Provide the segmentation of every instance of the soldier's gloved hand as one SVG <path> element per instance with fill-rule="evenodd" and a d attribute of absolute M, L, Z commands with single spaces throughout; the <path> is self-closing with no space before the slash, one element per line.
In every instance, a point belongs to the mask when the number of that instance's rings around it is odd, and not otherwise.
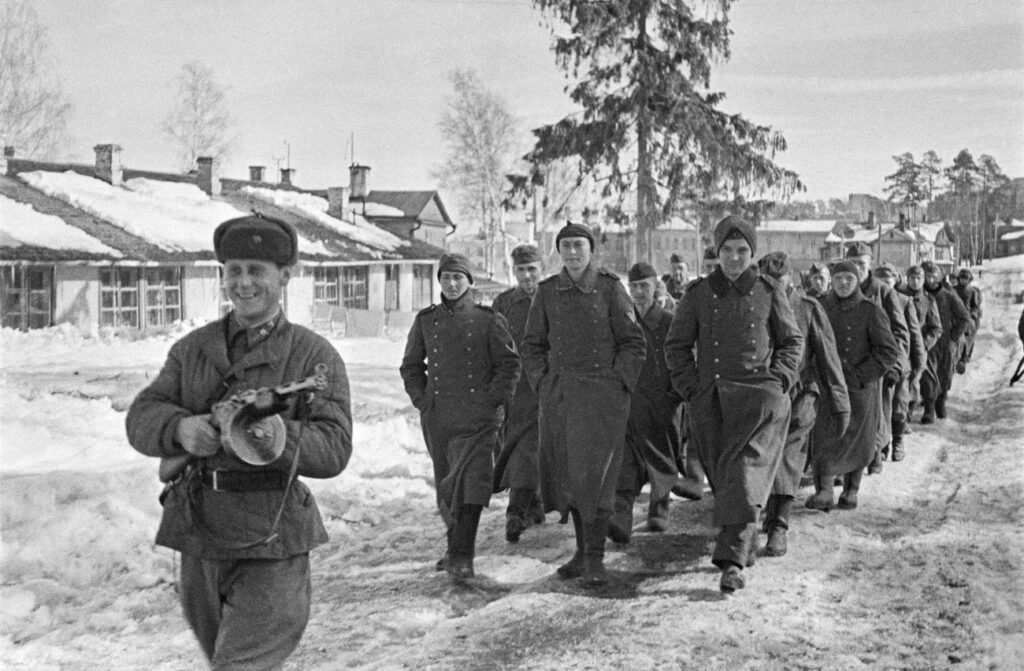
<path fill-rule="evenodd" d="M 211 423 L 211 414 L 186 417 L 179 421 L 175 434 L 175 439 L 186 451 L 195 456 L 206 457 L 216 454 L 221 448 L 220 432 Z"/>
<path fill-rule="evenodd" d="M 839 436 L 843 435 L 849 427 L 850 421 L 850 412 L 845 412 L 836 414 L 836 422 Z"/>

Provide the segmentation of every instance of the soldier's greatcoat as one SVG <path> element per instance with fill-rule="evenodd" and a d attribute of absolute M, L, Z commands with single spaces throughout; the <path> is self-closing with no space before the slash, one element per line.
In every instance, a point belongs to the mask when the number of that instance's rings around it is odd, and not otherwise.
<path fill-rule="evenodd" d="M 409 334 L 400 372 L 407 392 L 413 404 L 421 412 L 421 426 L 434 471 L 438 508 L 447 525 L 453 525 L 462 504 L 488 505 L 493 487 L 493 462 L 502 407 L 512 400 L 520 372 L 519 355 L 504 317 L 490 308 L 475 304 L 469 291 L 452 303 L 446 300 L 419 311 Z"/>
<path fill-rule="evenodd" d="M 795 497 L 798 492 L 799 482 L 807 463 L 809 435 L 814 427 L 818 413 L 829 416 L 850 413 L 850 403 L 833 330 L 823 307 L 817 299 L 806 297 L 789 287 L 787 294 L 798 325 L 805 340 L 798 381 L 791 391 L 792 411 L 782 461 L 772 488 L 772 494 Z"/>
<path fill-rule="evenodd" d="M 936 302 L 932 294 L 928 293 L 922 287 L 915 292 L 906 287 L 903 292 L 913 304 L 920 328 L 925 356 L 925 360 L 919 378 L 915 383 L 911 381 L 909 393 L 909 401 L 916 402 L 921 398 L 920 390 L 922 386 L 938 389 L 938 379 L 934 361 L 930 353 L 942 334 L 942 326 Z"/>
<path fill-rule="evenodd" d="M 732 283 L 719 268 L 689 285 L 678 307 L 665 342 L 665 355 L 674 388 L 688 404 L 689 441 L 695 446 L 714 494 L 714 524 L 721 526 L 753 523 L 769 495 L 781 458 L 790 416 L 789 390 L 796 384 L 804 340 L 786 297 L 774 282 L 749 268 Z"/>
<path fill-rule="evenodd" d="M 848 429 L 840 437 L 832 418 L 824 417 L 814 425 L 815 472 L 826 474 L 843 474 L 860 470 L 872 460 L 876 449 L 875 442 L 881 409 L 880 385 L 882 376 L 895 365 L 899 355 L 899 347 L 891 331 L 885 312 L 881 306 L 863 296 L 858 287 L 852 295 L 844 299 L 839 298 L 833 289 L 821 301 L 833 329 L 850 399 L 851 415 Z"/>
<path fill-rule="evenodd" d="M 921 394 L 924 399 L 933 400 L 951 388 L 956 364 L 961 345 L 961 339 L 971 323 L 970 314 L 958 296 L 948 285 L 940 284 L 934 290 L 925 286 L 924 290 L 932 296 L 936 304 L 942 328 L 942 334 L 929 353 L 929 365 L 935 373 L 935 381 L 922 379 Z"/>
<path fill-rule="evenodd" d="M 502 451 L 508 453 L 508 461 L 500 483 L 500 489 L 515 488 L 526 488 L 536 491 L 539 486 L 539 442 L 538 401 L 536 393 L 530 385 L 528 375 L 520 375 L 513 398 L 507 410 L 501 432 Z M 497 296 L 491 306 L 505 317 L 514 340 L 521 349 L 532 297 L 517 286 Z"/>
<path fill-rule="evenodd" d="M 631 395 L 645 357 L 644 335 L 636 321 L 633 305 L 622 283 L 613 273 L 588 266 L 577 283 L 573 281 L 566 269 L 540 283 L 529 314 L 523 346 L 523 366 L 537 392 L 540 405 L 540 466 L 546 511 L 556 510 L 565 515 L 571 507 L 579 511 L 586 524 L 598 517 L 598 510 L 610 515 L 614 510 L 615 489 L 623 452 Z"/>
<path fill-rule="evenodd" d="M 903 376 L 909 369 L 909 354 L 911 346 L 911 336 L 910 329 L 905 319 L 903 309 L 897 297 L 897 292 L 874 276 L 870 276 L 860 283 L 860 291 L 865 298 L 874 302 L 881 306 L 886 314 L 889 327 L 898 345 L 899 355 L 893 369 L 896 375 Z M 879 423 L 877 428 L 875 445 L 876 449 L 881 449 L 890 444 L 892 438 L 891 419 L 892 398 L 895 392 L 894 386 L 883 381 L 879 386 L 879 395 L 881 411 L 878 416 Z"/>
<path fill-rule="evenodd" d="M 971 285 L 965 286 L 958 283 L 954 290 L 958 297 L 964 305 L 971 317 L 971 323 L 965 332 L 962 347 L 962 360 L 969 360 L 973 353 L 975 337 L 980 326 L 980 321 L 982 314 L 982 293 L 978 287 Z"/>
<path fill-rule="evenodd" d="M 626 440 L 626 448 L 620 473 L 618 491 L 629 490 L 638 495 L 644 484 L 650 482 L 650 501 L 660 501 L 668 496 L 679 475 L 677 464 L 680 459 L 682 406 L 682 399 L 673 391 L 664 353 L 664 341 L 674 316 L 656 303 L 639 319 L 646 340 L 647 354 L 632 397 Z"/>

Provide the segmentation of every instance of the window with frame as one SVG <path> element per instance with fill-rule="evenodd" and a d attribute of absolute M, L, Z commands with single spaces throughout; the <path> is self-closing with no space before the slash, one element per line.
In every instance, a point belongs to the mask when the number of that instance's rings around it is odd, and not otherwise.
<path fill-rule="evenodd" d="M 412 306 L 413 310 L 418 310 L 428 306 L 433 302 L 433 264 L 413 264 L 413 304 Z"/>
<path fill-rule="evenodd" d="M 0 282 L 0 291 L 2 298 L 2 327 L 23 330 L 44 328 L 52 325 L 53 278 L 54 266 L 21 266 L 4 266 Z"/>
<path fill-rule="evenodd" d="M 182 271 L 181 267 L 175 267 L 148 268 L 144 270 L 146 316 L 146 327 L 159 327 L 168 326 L 182 319 L 182 291 L 181 287 Z"/>
<path fill-rule="evenodd" d="M 320 304 L 339 305 L 339 267 L 316 267 L 313 269 L 314 291 L 314 304 Z"/>
<path fill-rule="evenodd" d="M 100 269 L 100 313 L 99 326 L 105 327 L 138 329 L 140 325 L 139 316 L 139 292 L 140 272 L 138 268 L 106 267 Z"/>
<path fill-rule="evenodd" d="M 368 309 L 368 268 L 364 266 L 342 267 L 341 286 L 341 294 L 342 306 L 347 308 Z"/>
<path fill-rule="evenodd" d="M 395 311 L 399 310 L 400 267 L 398 264 L 387 264 L 385 268 L 384 303 L 384 311 Z"/>

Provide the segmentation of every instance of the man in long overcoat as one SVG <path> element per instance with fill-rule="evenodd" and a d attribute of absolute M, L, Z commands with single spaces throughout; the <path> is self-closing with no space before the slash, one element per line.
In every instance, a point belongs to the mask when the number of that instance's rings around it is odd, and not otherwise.
<path fill-rule="evenodd" d="M 576 538 L 576 551 L 571 560 L 557 570 L 561 578 L 582 577 L 585 585 L 597 586 L 607 581 L 603 560 L 609 517 L 614 511 L 615 492 L 623 451 L 631 397 L 645 357 L 644 337 L 628 294 L 615 274 L 591 265 L 594 238 L 588 227 L 568 222 L 556 235 L 556 244 L 564 266 L 559 273 L 542 281 L 530 309 L 523 346 L 524 368 L 540 399 L 540 466 L 545 508 L 572 517 Z"/>
<path fill-rule="evenodd" d="M 864 468 L 874 459 L 878 421 L 881 414 L 880 383 L 885 373 L 895 365 L 900 351 L 888 323 L 884 309 L 876 302 L 864 297 L 858 285 L 859 275 L 857 266 L 849 261 L 840 261 L 832 269 L 832 290 L 821 302 L 833 328 L 850 398 L 851 414 L 848 427 L 844 432 L 838 423 L 826 416 L 816 423 L 814 430 L 814 465 L 816 492 L 806 503 L 806 507 L 827 510 L 833 506 L 832 477 L 843 474 L 843 490 L 838 503 L 838 508 L 849 509 L 857 508 L 859 487 Z"/>
<path fill-rule="evenodd" d="M 970 314 L 971 322 L 964 336 L 960 357 L 956 365 L 957 372 L 962 374 L 966 371 L 966 366 L 970 361 L 973 354 L 975 337 L 980 326 L 980 320 L 982 316 L 982 294 L 980 289 L 972 284 L 973 280 L 973 272 L 968 268 L 962 268 L 957 275 L 957 280 L 954 290 Z"/>
<path fill-rule="evenodd" d="M 906 422 L 909 423 L 912 418 L 915 405 L 921 401 L 921 387 L 929 385 L 937 390 L 937 373 L 934 368 L 935 363 L 930 354 L 942 334 L 942 326 L 936 302 L 932 294 L 924 290 L 924 272 L 920 265 L 912 265 L 907 269 L 905 286 L 902 292 L 911 300 L 920 326 L 925 354 L 925 364 L 917 378 L 910 379 L 908 383 L 909 395 Z M 925 376 L 930 380 L 924 381 Z"/>
<path fill-rule="evenodd" d="M 944 280 L 943 272 L 937 265 L 929 261 L 924 261 L 921 265 L 925 275 L 925 289 L 934 299 L 938 310 L 942 327 L 942 335 L 929 353 L 930 364 L 935 373 L 935 379 L 923 378 L 921 384 L 921 390 L 924 412 L 921 422 L 925 424 L 934 422 L 936 417 L 942 419 L 946 417 L 946 399 L 954 378 L 954 372 L 961 345 L 961 340 L 971 322 L 970 314 L 960 299 Z"/>
<path fill-rule="evenodd" d="M 400 370 L 407 394 L 420 413 L 422 431 L 433 466 L 438 508 L 447 528 L 448 547 L 440 566 L 456 580 L 472 577 L 476 535 L 482 508 L 488 505 L 493 489 L 493 469 L 502 409 L 512 400 L 521 370 L 518 351 L 504 317 L 491 308 L 475 304 L 470 287 L 474 280 L 468 260 L 461 254 L 445 254 L 437 265 L 442 295 L 441 302 L 419 311 L 410 330 Z"/>
<path fill-rule="evenodd" d="M 187 620 L 213 669 L 279 668 L 299 643 L 309 618 L 311 599 L 310 550 L 328 540 L 313 494 L 297 477 L 330 478 L 342 472 L 352 451 L 352 424 L 348 380 L 344 364 L 336 349 L 322 337 L 286 319 L 280 301 L 298 257 L 297 236 L 290 224 L 257 214 L 225 221 L 214 232 L 216 259 L 224 265 L 224 289 L 234 308 L 225 317 L 190 332 L 171 346 L 166 362 L 155 380 L 134 399 L 126 418 L 127 437 L 132 447 L 145 455 L 162 458 L 161 476 L 169 481 L 161 498 L 163 512 L 156 543 L 180 552 L 179 594 Z M 320 363 L 326 367 L 327 388 L 291 402 L 279 411 L 285 434 L 284 452 L 268 463 L 254 464 L 221 438 L 225 429 L 211 413 L 214 404 L 255 389 L 271 389 L 317 374 Z"/>
<path fill-rule="evenodd" d="M 657 277 L 655 269 L 648 263 L 636 263 L 628 272 L 630 292 L 645 339 L 647 355 L 632 396 L 623 457 L 616 494 L 615 513 L 609 521 L 609 538 L 619 543 L 628 543 L 631 537 L 633 503 L 645 484 L 650 483 L 650 496 L 647 517 L 648 531 L 664 532 L 668 525 L 670 493 L 679 476 L 677 466 L 683 402 L 673 390 L 664 357 L 664 340 L 672 320 L 672 314 L 661 308 L 655 300 Z"/>
<path fill-rule="evenodd" d="M 509 500 L 506 512 L 506 539 L 515 544 L 529 526 L 543 522 L 544 512 L 539 491 L 539 458 L 538 399 L 526 375 L 521 375 L 511 403 L 505 415 L 500 434 L 502 446 L 496 465 L 496 492 L 509 488 Z M 540 252 L 535 245 L 524 244 L 512 249 L 511 256 L 517 285 L 497 296 L 491 306 L 505 317 L 517 346 L 521 348 L 530 306 L 543 273 L 543 264 Z"/>
<path fill-rule="evenodd" d="M 807 297 L 794 290 L 788 254 L 781 251 L 772 251 L 757 262 L 760 272 L 774 279 L 785 292 L 805 341 L 799 372 L 799 379 L 790 392 L 792 411 L 781 464 L 775 478 L 765 511 L 763 530 L 768 534 L 765 550 L 765 556 L 781 556 L 787 553 L 787 539 L 792 503 L 798 491 L 801 478 L 808 460 L 808 438 L 819 413 L 833 415 L 835 424 L 842 430 L 849 424 L 850 404 L 841 362 L 837 351 L 834 332 L 822 306 L 816 299 Z"/>
<path fill-rule="evenodd" d="M 899 376 L 894 378 L 891 371 L 886 376 L 883 384 L 892 387 L 892 393 L 883 393 L 883 413 L 891 416 L 891 461 L 896 462 L 901 461 L 905 456 L 903 441 L 909 408 L 909 388 L 912 381 L 916 381 L 927 364 L 927 352 L 916 309 L 910 297 L 896 290 L 898 275 L 896 268 L 887 262 L 876 267 L 874 274 L 877 279 L 894 290 L 893 295 L 899 302 L 910 333 L 910 350 L 906 353 L 901 353 Z M 883 448 L 882 458 L 889 456 Z"/>
<path fill-rule="evenodd" d="M 719 221 L 714 232 L 719 265 L 709 276 L 691 282 L 676 312 L 665 343 L 665 353 L 674 388 L 688 404 L 689 440 L 698 451 L 714 496 L 714 525 L 721 527 L 711 561 L 722 570 L 719 587 L 727 593 L 745 586 L 743 568 L 752 562 L 756 548 L 756 524 L 762 506 L 766 503 L 781 459 L 790 416 L 789 391 L 796 382 L 804 341 L 788 301 L 774 281 L 759 274 L 750 264 L 757 242 L 752 225 L 735 215 Z"/>

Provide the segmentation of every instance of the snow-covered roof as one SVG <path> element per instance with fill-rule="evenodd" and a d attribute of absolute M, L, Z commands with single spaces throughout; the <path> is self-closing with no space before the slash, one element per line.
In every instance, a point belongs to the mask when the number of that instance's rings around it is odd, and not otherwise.
<path fill-rule="evenodd" d="M 851 224 L 847 226 L 847 231 L 852 231 L 852 235 L 838 235 L 835 233 L 830 233 L 824 240 L 830 243 L 842 242 L 846 243 L 853 242 L 858 242 L 873 243 L 878 239 L 880 234 L 884 236 L 896 226 L 893 224 L 881 224 L 877 227 L 867 228 L 862 225 Z"/>
<path fill-rule="evenodd" d="M 81 251 L 118 258 L 123 256 L 121 252 L 108 246 L 85 232 L 68 224 L 58 217 L 38 212 L 29 204 L 21 203 L 0 195 L 0 246 L 9 247 L 31 246 L 49 249 Z"/>
<path fill-rule="evenodd" d="M 1003 234 L 1000 238 L 1001 240 L 1006 241 L 1016 240 L 1024 237 L 1024 227 L 1020 230 L 1007 233 Z"/>
<path fill-rule="evenodd" d="M 758 229 L 768 232 L 813 233 L 826 235 L 831 232 L 835 225 L 835 220 L 767 220 L 760 223 Z"/>

